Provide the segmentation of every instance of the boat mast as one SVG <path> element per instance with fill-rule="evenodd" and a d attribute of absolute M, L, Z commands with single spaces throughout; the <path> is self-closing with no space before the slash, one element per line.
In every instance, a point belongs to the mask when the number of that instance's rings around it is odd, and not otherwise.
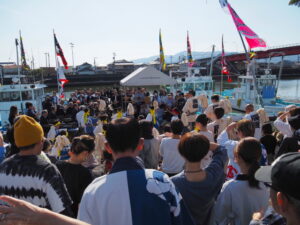
<path fill-rule="evenodd" d="M 16 47 L 16 51 L 17 67 L 18 74 L 19 84 L 19 90 L 21 105 L 21 110 L 23 113 L 23 102 L 22 97 L 21 82 L 20 70 L 19 61 L 19 54 L 18 47 L 19 43 L 17 37 L 15 40 Z M 19 31 L 20 35 L 21 37 L 21 31 Z"/>
<path fill-rule="evenodd" d="M 54 47 L 55 55 L 56 63 L 56 67 L 57 81 L 58 92 L 57 92 L 59 95 L 60 91 L 59 76 L 59 70 L 58 72 L 59 68 L 59 65 L 57 56 L 56 49 L 55 40 L 54 42 Z M 55 35 L 54 28 L 53 30 L 53 35 Z"/>
<path fill-rule="evenodd" d="M 213 45 L 212 48 L 211 58 L 210 69 L 210 77 L 212 77 L 213 69 L 213 57 L 215 49 L 215 45 Z"/>
<path fill-rule="evenodd" d="M 250 58 L 243 39 L 241 34 L 239 30 L 238 33 L 242 42 L 245 53 L 246 58 L 247 62 L 247 68 L 246 66 L 247 74 L 245 75 L 250 75 Z M 255 72 L 252 74 L 254 83 L 255 94 L 258 98 L 258 103 L 262 106 L 260 107 L 264 107 L 264 104 L 261 96 L 258 92 L 258 90 L 256 76 Z"/>

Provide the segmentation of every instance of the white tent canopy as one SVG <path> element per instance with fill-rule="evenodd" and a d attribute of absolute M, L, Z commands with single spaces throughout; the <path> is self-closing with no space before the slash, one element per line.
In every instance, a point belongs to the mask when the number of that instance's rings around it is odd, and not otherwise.
<path fill-rule="evenodd" d="M 176 80 L 170 77 L 156 69 L 153 67 L 149 66 L 147 67 L 143 67 L 139 68 L 121 80 L 120 83 L 123 86 L 153 86 L 168 85 L 172 85 L 176 84 Z"/>

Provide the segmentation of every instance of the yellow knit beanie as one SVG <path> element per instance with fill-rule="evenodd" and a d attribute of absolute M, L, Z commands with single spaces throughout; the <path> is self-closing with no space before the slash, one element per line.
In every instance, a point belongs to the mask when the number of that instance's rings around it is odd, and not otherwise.
<path fill-rule="evenodd" d="M 31 117 L 24 115 L 23 115 L 19 117 L 19 119 L 15 122 L 14 127 L 14 135 L 15 143 L 17 147 L 23 147 L 32 145 L 38 143 L 43 139 L 44 135 L 43 129 L 42 129 L 41 125 L 37 122 Z"/>

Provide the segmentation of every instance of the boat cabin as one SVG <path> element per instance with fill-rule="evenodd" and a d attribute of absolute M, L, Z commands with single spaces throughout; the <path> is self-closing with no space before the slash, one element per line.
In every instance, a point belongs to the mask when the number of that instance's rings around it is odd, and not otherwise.
<path fill-rule="evenodd" d="M 19 111 L 19 112 L 24 113 L 25 111 L 25 104 L 26 102 L 30 102 L 35 106 L 36 110 L 36 111 L 40 112 L 42 109 L 42 103 L 44 96 L 44 89 L 47 85 L 39 84 L 15 84 L 13 85 L 6 85 L 0 86 L 0 107 L 1 125 L 4 126 L 8 124 L 9 124 L 8 120 L 10 108 L 12 106 L 17 106 Z"/>
<path fill-rule="evenodd" d="M 277 80 L 276 75 L 261 75 L 256 78 L 257 86 L 257 93 L 262 97 L 264 104 L 275 104 L 276 102 L 276 96 Z M 251 102 L 256 102 L 258 96 L 257 95 L 255 89 L 254 81 L 253 76 L 239 76 L 239 87 L 234 89 L 232 93 L 232 95 L 237 99 L 248 100 Z"/>
<path fill-rule="evenodd" d="M 177 85 L 176 83 L 173 87 L 173 91 L 174 93 L 179 90 L 185 93 L 192 89 L 193 90 L 196 92 L 196 96 L 203 94 L 210 96 L 213 94 L 213 81 L 211 77 L 209 76 L 200 76 L 198 77 L 191 77 L 181 78 L 177 79 Z"/>

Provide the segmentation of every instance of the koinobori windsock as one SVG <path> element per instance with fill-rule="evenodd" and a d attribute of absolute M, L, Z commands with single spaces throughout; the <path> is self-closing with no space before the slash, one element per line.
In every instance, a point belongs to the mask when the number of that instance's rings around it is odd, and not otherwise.
<path fill-rule="evenodd" d="M 232 17 L 233 20 L 239 33 L 243 36 L 244 36 L 248 44 L 250 49 L 256 48 L 259 47 L 266 47 L 266 42 L 257 35 L 253 30 L 248 27 L 238 15 L 228 2 L 227 0 L 219 0 L 222 8 L 227 8 Z"/>
<path fill-rule="evenodd" d="M 66 69 L 68 69 L 68 64 L 65 58 L 62 50 L 57 40 L 55 33 L 54 32 L 54 37 L 55 49 L 56 55 L 60 57 L 65 68 Z"/>

